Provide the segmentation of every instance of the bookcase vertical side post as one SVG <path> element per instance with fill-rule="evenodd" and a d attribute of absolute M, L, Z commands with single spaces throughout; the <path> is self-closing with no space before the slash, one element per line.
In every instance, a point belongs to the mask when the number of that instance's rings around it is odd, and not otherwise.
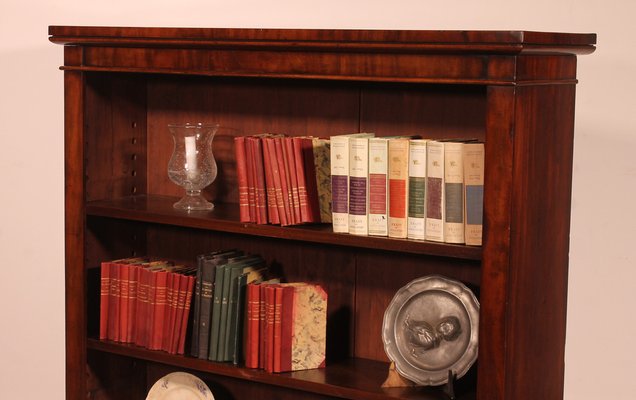
<path fill-rule="evenodd" d="M 480 317 L 478 377 L 478 400 L 505 400 L 507 330 L 506 329 L 507 303 L 510 295 L 508 287 L 510 265 L 512 184 L 512 167 L 513 163 L 515 86 L 489 86 L 487 89 L 484 198 L 484 220 L 483 249 L 480 296 Z"/>
<path fill-rule="evenodd" d="M 65 107 L 65 235 L 66 329 L 66 399 L 83 399 L 86 395 L 86 295 L 86 271 L 84 267 L 84 240 L 85 234 L 84 191 L 84 91 L 84 73 L 66 70 L 64 74 Z M 75 48 L 67 48 L 67 52 L 80 52 Z"/>
<path fill-rule="evenodd" d="M 559 399 L 563 397 L 568 261 L 573 149 L 575 83 L 556 83 L 517 87 L 515 122 L 515 134 L 512 197 L 511 243 L 508 304 L 506 364 L 514 367 L 507 370 L 506 398 Z"/>

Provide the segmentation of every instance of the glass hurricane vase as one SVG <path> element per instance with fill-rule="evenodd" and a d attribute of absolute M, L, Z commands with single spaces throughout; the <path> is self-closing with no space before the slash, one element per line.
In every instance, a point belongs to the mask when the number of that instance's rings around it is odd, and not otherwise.
<path fill-rule="evenodd" d="M 215 124 L 200 123 L 194 124 L 188 123 L 184 124 L 169 124 L 168 128 L 174 140 L 174 149 L 168 165 L 168 176 L 175 183 L 185 189 L 186 193 L 184 197 L 173 205 L 175 209 L 191 211 L 200 210 L 212 210 L 215 206 L 201 195 L 201 190 L 211 184 L 217 176 L 217 167 L 212 148 L 213 139 L 219 125 Z"/>

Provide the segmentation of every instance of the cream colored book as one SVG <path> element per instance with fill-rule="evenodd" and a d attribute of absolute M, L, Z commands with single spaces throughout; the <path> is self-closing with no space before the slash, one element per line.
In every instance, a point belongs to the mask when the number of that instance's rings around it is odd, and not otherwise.
<path fill-rule="evenodd" d="M 361 133 L 330 136 L 330 154 L 332 197 L 332 220 L 333 232 L 340 233 L 349 233 L 349 138 L 358 136 L 372 136 L 372 134 Z"/>
<path fill-rule="evenodd" d="M 427 169 L 426 192 L 426 228 L 425 236 L 426 240 L 444 242 L 444 216 L 445 212 L 444 181 L 444 153 L 445 142 L 441 141 L 431 141 L 427 143 Z"/>
<path fill-rule="evenodd" d="M 444 144 L 445 151 L 444 158 L 444 174 L 445 178 L 444 187 L 445 208 L 444 217 L 444 241 L 447 243 L 462 244 L 465 242 L 464 235 L 464 179 L 463 156 L 463 147 L 466 143 L 449 141 Z"/>
<path fill-rule="evenodd" d="M 409 152 L 409 179 L 408 202 L 408 230 L 407 235 L 408 239 L 425 240 L 426 195 L 427 144 L 428 139 L 410 139 Z"/>
<path fill-rule="evenodd" d="M 350 234 L 361 235 L 368 235 L 368 229 L 369 191 L 369 137 L 365 136 L 359 137 L 350 137 L 349 140 L 349 214 L 348 229 Z"/>
<path fill-rule="evenodd" d="M 369 204 L 368 227 L 368 234 L 374 236 L 388 236 L 388 214 L 387 216 L 388 205 L 388 138 L 385 137 L 369 138 Z"/>
<path fill-rule="evenodd" d="M 484 143 L 465 143 L 463 147 L 464 188 L 465 196 L 465 245 L 482 245 L 483 215 L 484 162 L 485 156 L 485 148 Z"/>
<path fill-rule="evenodd" d="M 388 172 L 389 178 L 389 201 L 388 236 L 395 238 L 407 238 L 408 188 L 409 181 L 408 176 L 409 144 L 410 138 L 393 138 L 389 140 L 388 146 L 389 160 L 388 164 L 389 168 Z"/>

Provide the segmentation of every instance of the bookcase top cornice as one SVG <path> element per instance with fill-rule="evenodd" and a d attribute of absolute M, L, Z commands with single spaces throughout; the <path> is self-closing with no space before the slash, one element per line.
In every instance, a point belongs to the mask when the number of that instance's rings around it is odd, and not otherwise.
<path fill-rule="evenodd" d="M 496 31 L 492 30 L 360 30 L 338 29 L 258 29 L 194 28 L 118 27 L 74 26 L 49 26 L 50 41 L 59 44 L 72 45 L 136 46 L 147 47 L 223 47 L 246 48 L 255 46 L 294 49 L 315 49 L 319 51 L 347 51 L 358 50 L 384 52 L 457 52 L 505 54 L 516 54 L 524 52 L 533 52 L 588 54 L 595 50 L 596 34 L 590 33 L 565 33 L 507 30 Z"/>

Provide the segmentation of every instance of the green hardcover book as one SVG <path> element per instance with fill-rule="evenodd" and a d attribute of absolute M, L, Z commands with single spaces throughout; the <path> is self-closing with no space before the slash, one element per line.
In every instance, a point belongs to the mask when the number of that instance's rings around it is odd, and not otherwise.
<path fill-rule="evenodd" d="M 230 329 L 228 339 L 228 353 L 233 363 L 237 365 L 243 360 L 242 353 L 243 334 L 244 326 L 246 322 L 245 307 L 246 285 L 250 283 L 262 281 L 266 270 L 262 262 L 256 265 L 245 267 L 235 282 L 235 287 L 233 299 L 230 303 Z"/>
<path fill-rule="evenodd" d="M 233 250 L 219 252 L 213 253 L 205 257 L 202 264 L 201 275 L 202 282 L 201 287 L 200 313 L 198 326 L 199 332 L 199 337 L 198 358 L 207 359 L 209 354 L 209 348 L 213 305 L 216 270 L 217 265 L 225 264 L 229 258 L 243 253 Z"/>
<path fill-rule="evenodd" d="M 255 269 L 258 266 L 262 266 L 263 260 L 257 256 L 247 256 L 235 261 L 236 262 L 227 268 L 224 280 L 223 295 L 228 301 L 221 303 L 221 321 L 219 339 L 219 357 L 218 361 L 232 361 L 233 349 L 230 347 L 233 342 L 232 335 L 232 331 L 233 321 L 236 317 L 234 312 L 238 297 L 237 286 L 237 281 L 240 275 Z"/>
<path fill-rule="evenodd" d="M 219 335 L 220 315 L 222 296 L 222 289 L 226 266 L 228 264 L 224 264 L 215 266 L 215 276 L 212 308 L 211 316 L 209 340 L 209 344 L 208 359 L 212 361 L 217 361 L 218 353 Z"/>

